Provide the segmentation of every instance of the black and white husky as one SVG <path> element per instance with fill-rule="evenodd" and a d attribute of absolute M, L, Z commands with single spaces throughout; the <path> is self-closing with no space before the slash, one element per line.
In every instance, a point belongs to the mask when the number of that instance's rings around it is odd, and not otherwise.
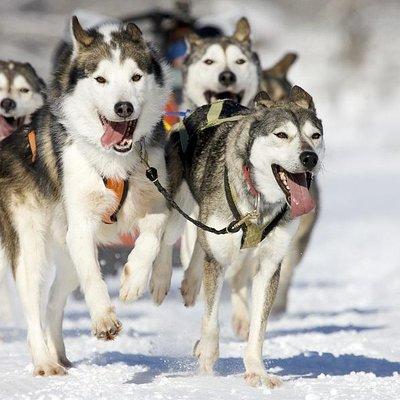
<path fill-rule="evenodd" d="M 33 112 L 43 105 L 45 94 L 45 83 L 37 74 L 33 67 L 28 63 L 23 63 L 10 60 L 6 61 L 0 60 L 0 141 L 10 135 L 16 129 L 29 122 Z"/>
<path fill-rule="evenodd" d="M 249 336 L 244 358 L 247 382 L 252 385 L 264 384 L 273 387 L 279 384 L 279 380 L 267 374 L 262 359 L 262 350 L 267 320 L 273 304 L 279 281 L 280 267 L 298 227 L 300 216 L 308 213 L 316 206 L 309 189 L 312 177 L 319 172 L 324 153 L 324 147 L 321 121 L 317 118 L 312 97 L 296 85 L 287 100 L 273 102 L 264 91 L 257 95 L 254 109 L 240 108 L 236 113 L 237 104 L 229 101 L 216 103 L 199 108 L 184 121 L 189 137 L 189 142 L 184 153 L 180 133 L 173 133 L 167 147 L 167 163 L 171 179 L 171 186 L 177 202 L 186 208 L 183 202 L 189 191 L 199 207 L 199 220 L 211 227 L 222 230 L 233 221 L 246 221 L 239 232 L 219 235 L 198 228 L 196 242 L 189 268 L 198 271 L 197 264 L 202 263 L 205 309 L 202 325 L 201 339 L 196 345 L 194 351 L 199 360 L 201 372 L 210 373 L 219 354 L 218 305 L 225 272 L 236 265 L 243 267 L 246 260 L 257 266 L 252 281 L 251 318 Z M 173 211 L 163 241 L 174 242 L 173 229 L 179 234 L 181 217 Z M 198 277 L 187 275 L 186 280 L 186 289 L 194 292 Z M 240 117 L 236 119 L 219 123 L 219 114 L 223 118 Z M 161 253 L 168 250 L 163 244 Z"/>
<path fill-rule="evenodd" d="M 145 290 L 152 265 L 157 253 L 169 211 L 163 198 L 145 176 L 145 167 L 141 164 L 138 150 L 139 145 L 146 148 L 149 161 L 159 169 L 161 182 L 167 184 L 164 151 L 164 136 L 161 121 L 162 110 L 169 91 L 165 66 L 152 49 L 144 40 L 140 31 L 134 24 L 106 24 L 95 29 L 84 30 L 75 16 L 72 20 L 72 46 L 64 46 L 49 94 L 49 102 L 33 116 L 29 135 L 26 129 L 20 130 L 2 142 L 0 154 L 0 267 L 11 265 L 27 319 L 28 339 L 36 375 L 64 374 L 69 362 L 66 357 L 62 334 L 63 309 L 69 293 L 80 284 L 91 315 L 93 333 L 98 339 L 111 340 L 120 332 L 121 325 L 116 316 L 105 283 L 102 278 L 97 257 L 97 244 L 117 241 L 120 234 L 138 228 L 140 232 L 135 248 L 130 254 L 122 276 L 121 298 L 127 299 L 135 298 Z M 56 277 L 50 292 L 46 316 L 42 316 L 40 307 L 42 279 L 53 260 L 57 264 Z"/>

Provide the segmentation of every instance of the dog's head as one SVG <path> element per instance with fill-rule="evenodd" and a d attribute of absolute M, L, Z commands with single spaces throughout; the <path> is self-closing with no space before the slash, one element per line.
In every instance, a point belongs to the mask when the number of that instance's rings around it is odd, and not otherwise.
<path fill-rule="evenodd" d="M 42 79 L 36 73 L 33 67 L 28 63 L 23 63 L 11 61 L 0 61 L 0 140 L 9 135 L 16 129 L 26 123 L 30 123 L 30 115 L 43 105 L 45 93 L 45 85 Z"/>
<path fill-rule="evenodd" d="M 252 169 L 252 173 L 257 187 L 268 202 L 274 203 L 285 199 L 291 208 L 292 217 L 296 217 L 311 211 L 315 205 L 308 189 L 313 176 L 317 174 L 320 169 L 324 153 L 323 129 L 321 121 L 317 117 L 312 97 L 298 86 L 294 86 L 288 99 L 278 102 L 273 102 L 266 92 L 261 92 L 256 96 L 255 103 L 254 119 L 249 128 L 249 141 L 241 147 L 246 148 L 248 161 Z"/>
<path fill-rule="evenodd" d="M 272 67 L 268 69 L 263 70 L 262 74 L 261 87 L 262 90 L 268 93 L 272 100 L 281 100 L 289 96 L 292 85 L 288 79 L 287 80 L 287 75 L 290 68 L 297 59 L 297 55 L 294 53 L 287 53 Z"/>
<path fill-rule="evenodd" d="M 257 93 L 259 88 L 261 70 L 257 54 L 252 51 L 250 36 L 250 26 L 246 18 L 242 18 L 237 22 L 236 29 L 233 35 L 216 38 L 203 39 L 194 34 L 187 38 L 188 48 L 188 55 L 183 67 L 184 83 L 184 94 L 189 102 L 198 107 L 220 99 L 230 99 L 247 106 Z"/>
<path fill-rule="evenodd" d="M 95 29 L 85 30 L 80 24 L 77 18 L 73 16 L 72 23 L 73 51 L 66 79 L 68 83 L 64 86 L 61 106 L 65 125 L 69 127 L 69 132 L 80 140 L 84 140 L 109 152 L 120 154 L 130 153 L 134 142 L 151 133 L 154 126 L 160 121 L 162 110 L 169 91 L 166 86 L 165 67 L 157 58 L 153 50 L 145 41 L 139 28 L 134 23 L 122 24 L 106 24 Z"/>

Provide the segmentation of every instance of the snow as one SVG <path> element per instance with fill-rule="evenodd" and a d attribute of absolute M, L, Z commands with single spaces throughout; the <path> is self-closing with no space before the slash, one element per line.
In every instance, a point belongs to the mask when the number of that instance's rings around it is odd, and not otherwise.
<path fill-rule="evenodd" d="M 265 66 L 271 64 L 287 50 L 297 50 L 300 58 L 289 77 L 312 93 L 325 127 L 327 155 L 319 183 L 321 187 L 321 215 L 306 256 L 296 273 L 291 292 L 288 314 L 269 321 L 263 355 L 268 369 L 284 378 L 284 386 L 275 390 L 248 387 L 243 378 L 244 369 L 242 359 L 244 343 L 235 338 L 230 327 L 230 307 L 228 291 L 224 293 L 221 309 L 221 335 L 220 356 L 214 376 L 199 376 L 192 348 L 199 335 L 202 310 L 201 301 L 192 309 L 183 308 L 179 292 L 182 269 L 174 269 L 172 288 L 163 306 L 155 307 L 148 296 L 130 305 L 121 304 L 117 299 L 118 277 L 106 278 L 124 330 L 114 342 L 99 342 L 90 335 L 90 319 L 84 302 L 71 298 L 66 309 L 64 328 L 68 356 L 74 364 L 67 377 L 33 378 L 21 313 L 17 307 L 14 321 L 0 324 L 0 399 L 109 399 L 113 398 L 154 399 L 250 399 L 271 398 L 279 400 L 398 399 L 400 391 L 400 264 L 400 212 L 398 183 L 400 179 L 400 141 L 398 131 L 399 80 L 400 58 L 394 55 L 399 46 L 399 4 L 394 1 L 319 2 L 315 0 L 300 2 L 245 2 L 221 0 L 195 3 L 195 10 L 206 20 L 218 19 L 229 32 L 235 19 L 244 12 L 254 26 L 254 40 Z M 33 2 L 4 0 L 0 5 L 0 13 L 10 15 L 0 25 L 0 56 L 31 59 L 43 74 L 48 75 L 50 52 L 64 28 L 65 15 L 84 3 L 37 0 Z M 85 8 L 115 16 L 126 11 L 126 2 L 116 0 L 112 2 L 86 1 Z M 357 59 L 357 39 L 352 45 L 345 40 L 352 35 L 361 35 L 362 48 Z M 21 7 L 32 4 L 41 12 L 21 11 Z M 360 27 L 360 32 L 349 35 L 350 27 Z M 351 14 L 350 2 L 359 11 Z"/>

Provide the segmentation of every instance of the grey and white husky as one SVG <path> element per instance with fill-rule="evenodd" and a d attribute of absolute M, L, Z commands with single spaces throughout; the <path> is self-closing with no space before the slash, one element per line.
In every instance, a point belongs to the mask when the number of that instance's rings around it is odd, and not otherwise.
<path fill-rule="evenodd" d="M 277 102 L 272 101 L 266 93 L 262 92 L 256 97 L 255 107 L 224 116 L 240 115 L 239 120 L 207 125 L 201 132 L 203 121 L 215 112 L 210 109 L 219 103 L 197 109 L 185 122 L 186 128 L 194 140 L 189 140 L 189 157 L 182 152 L 179 132 L 173 134 L 167 146 L 167 162 L 171 178 L 172 191 L 179 205 L 189 192 L 198 205 L 200 221 L 217 229 L 225 228 L 234 220 L 249 219 L 239 232 L 220 236 L 198 229 L 196 243 L 189 269 L 197 263 L 203 263 L 203 283 L 205 299 L 205 310 L 202 323 L 201 339 L 196 343 L 194 351 L 199 360 L 201 372 L 210 373 L 219 355 L 218 303 L 226 270 L 247 260 L 256 265 L 256 272 L 252 279 L 251 319 L 249 336 L 244 358 L 246 372 L 245 379 L 251 385 L 265 384 L 271 388 L 280 384 L 277 378 L 267 374 L 262 359 L 262 350 L 267 320 L 273 304 L 279 281 L 280 267 L 299 225 L 298 217 L 311 211 L 316 206 L 309 189 L 312 177 L 318 173 L 324 154 L 322 125 L 316 114 L 312 97 L 299 87 L 295 85 L 288 99 Z M 170 230 L 179 229 L 181 217 L 173 211 L 163 241 L 174 241 Z M 228 106 L 233 108 L 238 106 L 228 101 L 220 105 L 221 112 Z M 188 291 L 196 285 L 187 277 Z"/>
<path fill-rule="evenodd" d="M 145 177 L 145 168 L 139 160 L 138 143 L 146 147 L 149 161 L 160 169 L 160 181 L 167 184 L 161 115 L 169 90 L 165 66 L 144 39 L 138 27 L 133 24 L 106 24 L 94 29 L 84 30 L 75 16 L 72 20 L 72 45 L 63 47 L 49 95 L 49 102 L 33 116 L 30 128 L 17 131 L 1 143 L 0 156 L 0 267 L 11 265 L 27 320 L 28 340 L 34 366 L 34 375 L 64 374 L 68 365 L 62 334 L 63 309 L 69 293 L 80 284 L 91 315 L 93 333 L 98 339 L 110 340 L 116 337 L 121 329 L 100 271 L 97 255 L 97 244 L 117 242 L 120 234 L 138 228 L 140 232 L 135 248 L 130 254 L 122 276 L 121 298 L 127 299 L 133 298 L 145 290 L 152 265 L 156 256 L 169 212 L 165 200 Z M 46 316 L 41 313 L 42 279 L 53 260 L 57 267 L 55 280 L 50 292 Z"/>
<path fill-rule="evenodd" d="M 28 63 L 23 63 L 9 60 L 9 61 L 0 60 L 0 141 L 8 136 L 15 130 L 25 124 L 29 123 L 32 113 L 43 105 L 45 94 L 45 83 L 37 74 L 33 67 Z"/>
<path fill-rule="evenodd" d="M 188 47 L 188 54 L 182 68 L 183 78 L 183 97 L 185 107 L 192 110 L 198 107 L 220 99 L 230 99 L 247 106 L 258 92 L 261 78 L 261 68 L 257 53 L 253 51 L 250 38 L 251 30 L 247 18 L 241 18 L 237 23 L 233 35 L 214 38 L 201 38 L 194 34 L 190 35 L 187 39 Z"/>
<path fill-rule="evenodd" d="M 253 49 L 251 39 L 251 28 L 247 19 L 243 17 L 237 21 L 234 33 L 230 36 L 225 36 L 214 38 L 201 38 L 194 34 L 190 35 L 187 39 L 188 53 L 182 68 L 183 80 L 183 104 L 184 108 L 191 110 L 220 99 L 229 99 L 245 106 L 251 105 L 255 96 L 259 91 L 262 75 L 260 63 L 257 53 Z M 196 228 L 189 223 L 185 226 L 181 241 L 181 261 L 185 269 L 187 269 L 192 255 L 196 238 Z M 154 283 L 167 281 L 154 277 L 149 284 L 155 303 L 160 304 L 168 291 L 169 285 L 160 287 Z M 161 266 L 156 263 L 153 277 L 158 274 L 167 276 L 171 275 L 170 263 L 161 262 Z M 197 207 L 195 207 L 192 216 L 197 216 Z M 233 279 L 232 285 L 237 286 Z M 240 288 L 234 290 L 235 294 Z"/>

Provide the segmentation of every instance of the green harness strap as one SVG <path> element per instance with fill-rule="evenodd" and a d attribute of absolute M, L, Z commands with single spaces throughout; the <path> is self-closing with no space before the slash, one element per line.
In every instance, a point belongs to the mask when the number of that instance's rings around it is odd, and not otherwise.
<path fill-rule="evenodd" d="M 228 122 L 232 122 L 237 121 L 243 119 L 244 115 L 238 115 L 224 118 L 220 118 L 224 102 L 224 100 L 220 100 L 220 101 L 215 102 L 210 105 L 210 108 L 207 114 L 207 123 L 203 128 L 202 126 L 201 130 L 209 129 L 208 128 L 220 125 L 223 123 Z"/>

